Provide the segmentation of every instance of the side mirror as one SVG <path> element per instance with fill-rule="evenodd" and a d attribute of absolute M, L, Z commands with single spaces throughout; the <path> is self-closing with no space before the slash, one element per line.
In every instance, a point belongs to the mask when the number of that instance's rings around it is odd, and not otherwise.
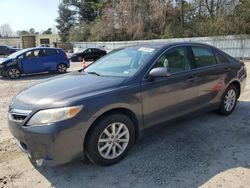
<path fill-rule="evenodd" d="M 171 75 L 168 71 L 167 68 L 163 67 L 156 67 L 158 68 L 153 68 L 149 73 L 149 77 L 152 78 L 163 77 L 167 77 Z"/>

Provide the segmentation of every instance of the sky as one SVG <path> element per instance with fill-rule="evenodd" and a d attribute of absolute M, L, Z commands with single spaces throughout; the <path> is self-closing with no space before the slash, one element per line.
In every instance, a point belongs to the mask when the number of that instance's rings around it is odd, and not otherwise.
<path fill-rule="evenodd" d="M 30 30 L 28 29 L 33 28 L 37 31 L 47 30 L 47 29 L 56 25 L 56 21 L 55 20 L 58 16 L 58 9 L 59 1 L 61 0 L 0 0 L 0 25 L 7 23 L 10 24 L 11 28 L 13 31 L 22 30 Z"/>

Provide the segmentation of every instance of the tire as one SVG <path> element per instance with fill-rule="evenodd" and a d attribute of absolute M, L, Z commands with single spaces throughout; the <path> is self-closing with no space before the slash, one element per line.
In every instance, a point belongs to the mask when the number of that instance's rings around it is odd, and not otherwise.
<path fill-rule="evenodd" d="M 130 118 L 122 114 L 115 113 L 110 115 L 106 116 L 96 123 L 86 138 L 85 151 L 87 156 L 89 160 L 95 164 L 104 166 L 113 164 L 118 162 L 124 158 L 128 151 L 132 146 L 134 142 L 135 138 L 135 132 L 134 125 Z M 120 134 L 120 139 L 119 137 Z"/>
<path fill-rule="evenodd" d="M 235 85 L 229 85 L 229 86 L 226 90 L 222 97 L 221 103 L 219 109 L 216 111 L 220 114 L 226 116 L 231 114 L 235 108 L 239 94 L 239 92 Z"/>
<path fill-rule="evenodd" d="M 11 79 L 16 79 L 21 77 L 21 72 L 19 68 L 17 67 L 12 67 L 8 68 L 6 72 L 6 76 Z"/>
<path fill-rule="evenodd" d="M 67 72 L 67 65 L 63 63 L 60 63 L 57 67 L 57 73 L 62 74 Z"/>

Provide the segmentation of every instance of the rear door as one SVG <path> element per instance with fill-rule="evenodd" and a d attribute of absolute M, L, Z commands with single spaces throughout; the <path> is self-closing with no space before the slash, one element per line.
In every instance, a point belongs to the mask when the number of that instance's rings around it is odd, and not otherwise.
<path fill-rule="evenodd" d="M 43 62 L 44 70 L 47 71 L 56 70 L 56 68 L 58 64 L 59 60 L 58 53 L 55 49 L 43 49 L 41 55 L 42 55 L 41 58 L 42 64 Z"/>
<path fill-rule="evenodd" d="M 171 75 L 168 77 L 155 78 L 152 82 L 146 79 L 142 81 L 142 96 L 143 102 L 144 122 L 146 128 L 151 126 L 182 115 L 189 112 L 196 110 L 196 100 L 198 95 L 197 84 L 193 78 L 194 73 L 195 71 L 190 58 L 188 47 L 184 46 L 179 47 L 175 47 L 166 51 L 163 55 L 161 55 L 152 68 L 161 67 L 166 67 Z"/>
<path fill-rule="evenodd" d="M 85 60 L 88 61 L 93 60 L 93 53 L 91 48 L 87 49 L 84 51 Z"/>
<path fill-rule="evenodd" d="M 103 56 L 102 51 L 98 49 L 93 49 L 94 55 L 94 60 L 96 60 Z"/>
<path fill-rule="evenodd" d="M 44 68 L 39 55 L 40 50 L 39 49 L 37 50 L 33 50 L 29 51 L 24 54 L 24 57 L 21 63 L 21 67 L 24 73 L 33 73 L 40 72 L 44 71 Z"/>
<path fill-rule="evenodd" d="M 228 73 L 230 70 L 230 65 L 222 55 L 211 47 L 196 45 L 192 45 L 194 46 L 191 46 L 193 56 L 193 60 L 196 66 L 196 73 L 195 75 L 198 86 L 199 85 L 198 89 L 199 99 L 197 102 L 197 106 L 202 107 L 210 105 L 212 103 L 217 103 L 220 98 L 216 96 L 220 95 L 223 90 L 225 86 L 225 81 L 228 77 Z"/>

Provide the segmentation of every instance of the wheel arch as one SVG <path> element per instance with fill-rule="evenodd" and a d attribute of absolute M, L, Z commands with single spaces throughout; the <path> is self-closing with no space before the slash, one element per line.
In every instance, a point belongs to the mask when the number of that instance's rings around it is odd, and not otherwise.
<path fill-rule="evenodd" d="M 88 129 L 85 136 L 84 140 L 84 144 L 83 146 L 85 151 L 87 140 L 96 123 L 100 121 L 100 120 L 106 116 L 116 113 L 119 113 L 125 115 L 130 118 L 133 123 L 134 123 L 135 133 L 135 138 L 136 140 L 139 136 L 140 135 L 139 122 L 137 118 L 135 113 L 132 111 L 126 108 L 113 108 L 103 113 L 95 119 Z"/>
<path fill-rule="evenodd" d="M 239 98 L 241 94 L 241 85 L 239 81 L 235 80 L 233 81 L 228 85 L 233 85 L 237 88 L 238 92 L 238 96 L 237 97 Z"/>

